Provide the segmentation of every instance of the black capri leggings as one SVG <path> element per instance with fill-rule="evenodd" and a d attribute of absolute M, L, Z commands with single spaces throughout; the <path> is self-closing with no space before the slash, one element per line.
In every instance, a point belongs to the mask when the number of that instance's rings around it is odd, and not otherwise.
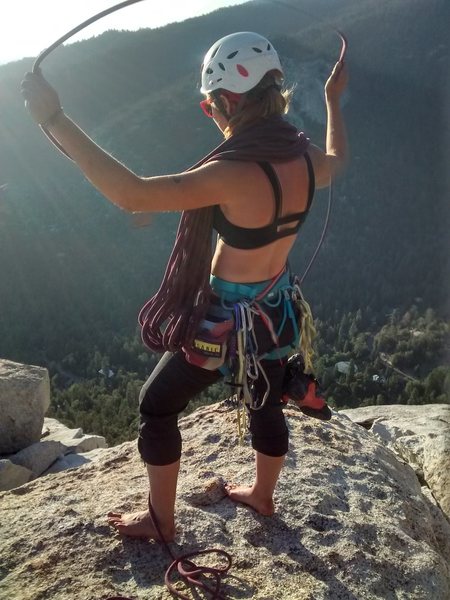
<path fill-rule="evenodd" d="M 147 464 L 163 466 L 175 462 L 180 458 L 182 445 L 181 436 L 178 426 L 178 414 L 186 408 L 192 397 L 221 379 L 222 375 L 219 371 L 211 371 L 191 364 L 186 360 L 183 352 L 172 353 L 166 352 L 143 387 L 140 396 L 140 425 L 138 443 L 139 454 Z M 259 410 L 249 410 L 249 427 L 252 439 L 252 448 L 266 455 L 276 457 L 286 454 L 288 447 L 288 431 L 282 410 L 282 385 L 287 359 L 262 361 L 262 366 L 270 382 L 270 393 L 263 408 Z M 256 388 L 261 396 L 265 390 L 265 381 L 261 376 L 256 382 Z"/>

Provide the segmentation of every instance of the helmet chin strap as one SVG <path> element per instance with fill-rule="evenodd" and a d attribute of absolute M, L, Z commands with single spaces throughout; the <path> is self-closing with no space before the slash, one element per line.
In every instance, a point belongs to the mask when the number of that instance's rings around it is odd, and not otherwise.
<path fill-rule="evenodd" d="M 218 91 L 214 91 L 210 93 L 214 100 L 214 102 L 216 106 L 220 112 L 226 119 L 229 122 L 231 118 L 231 115 L 229 115 L 225 107 L 225 105 L 223 101 L 219 92 Z"/>
<path fill-rule="evenodd" d="M 247 99 L 247 93 L 243 93 L 236 106 L 236 108 L 235 112 L 238 113 L 241 111 L 244 106 Z"/>
<path fill-rule="evenodd" d="M 233 115 L 239 112 L 243 107 L 246 101 L 247 97 L 247 93 L 238 94 L 231 92 L 227 90 L 214 90 L 211 94 L 217 107 L 221 113 L 227 120 L 229 122 Z M 236 106 L 233 112 L 233 114 L 229 114 L 225 107 L 224 103 L 221 96 L 225 96 L 231 107 L 234 103 Z"/>

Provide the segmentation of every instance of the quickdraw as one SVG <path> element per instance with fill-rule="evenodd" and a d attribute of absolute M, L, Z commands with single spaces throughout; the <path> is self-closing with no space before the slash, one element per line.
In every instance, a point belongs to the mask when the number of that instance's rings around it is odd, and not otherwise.
<path fill-rule="evenodd" d="M 233 284 L 225 284 L 222 294 L 218 291 L 224 309 L 232 311 L 234 315 L 234 329 L 230 336 L 228 347 L 227 366 L 230 377 L 227 383 L 236 390 L 232 397 L 233 403 L 241 413 L 246 407 L 252 410 L 259 410 L 264 407 L 270 392 L 270 382 L 261 363 L 265 359 L 278 359 L 292 353 L 295 347 L 293 340 L 287 346 L 280 348 L 280 337 L 288 318 L 291 323 L 294 339 L 299 339 L 301 351 L 306 358 L 306 364 L 312 369 L 312 344 L 315 334 L 311 311 L 301 292 L 298 278 L 290 276 L 288 270 L 284 269 L 279 275 L 272 279 L 269 285 L 253 299 L 237 300 L 230 305 L 227 296 L 227 287 L 232 294 Z M 272 342 L 272 348 L 266 348 L 260 353 L 255 325 L 255 318 L 259 318 L 268 333 Z M 277 309 L 283 303 L 282 317 L 276 331 L 270 315 L 270 309 Z M 256 396 L 254 383 L 262 377 L 265 382 L 265 390 L 261 397 Z M 242 443 L 242 425 L 246 420 L 241 414 L 238 418 L 240 438 Z M 274 292 L 270 293 L 278 281 L 282 285 Z M 297 308 L 297 316 L 293 311 L 292 302 Z M 286 279 L 279 281 L 282 276 Z"/>

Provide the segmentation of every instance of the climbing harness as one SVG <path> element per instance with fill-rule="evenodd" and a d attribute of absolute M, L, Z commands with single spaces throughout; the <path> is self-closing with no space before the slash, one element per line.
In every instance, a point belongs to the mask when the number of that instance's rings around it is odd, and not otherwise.
<path fill-rule="evenodd" d="M 283 360 L 298 348 L 301 354 L 303 363 L 308 371 L 312 371 L 313 341 L 316 333 L 310 308 L 302 294 L 298 277 L 291 274 L 289 267 L 285 267 L 272 280 L 258 284 L 242 284 L 225 281 L 217 277 L 211 276 L 211 283 L 214 294 L 220 298 L 226 319 L 233 315 L 233 328 L 228 337 L 228 347 L 224 364 L 218 369 L 227 377 L 225 381 L 234 391 L 228 400 L 237 410 L 237 419 L 239 442 L 243 445 L 248 411 L 259 411 L 264 407 L 270 394 L 271 386 L 263 361 Z"/>

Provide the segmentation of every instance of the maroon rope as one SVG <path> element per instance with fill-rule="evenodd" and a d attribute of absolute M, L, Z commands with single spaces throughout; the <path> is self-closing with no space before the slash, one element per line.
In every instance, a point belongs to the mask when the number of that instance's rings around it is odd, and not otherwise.
<path fill-rule="evenodd" d="M 209 302 L 211 290 L 209 283 L 210 268 L 212 257 L 212 248 L 211 241 L 213 210 L 211 206 L 206 208 L 183 212 L 178 229 L 174 246 L 159 290 L 141 309 L 138 319 L 142 328 L 141 335 L 146 346 L 157 352 L 168 350 L 173 352 L 191 344 L 197 329 L 198 324 L 205 315 Z M 165 322 L 164 332 L 162 329 Z"/>
<path fill-rule="evenodd" d="M 143 0 L 124 0 L 124 1 L 100 12 L 86 20 L 65 34 L 43 51 L 39 55 L 34 62 L 31 72 L 36 73 L 40 72 L 40 63 L 55 49 L 74 35 L 95 22 L 114 12 L 141 1 Z M 67 152 L 45 126 L 40 125 L 40 128 L 54 146 L 69 159 L 73 160 Z"/>
<path fill-rule="evenodd" d="M 215 548 L 196 551 L 192 552 L 176 557 L 169 545 L 165 540 L 160 529 L 155 513 L 149 498 L 148 504 L 151 517 L 160 539 L 172 559 L 172 563 L 167 570 L 165 576 L 165 582 L 167 587 L 171 593 L 182 600 L 192 600 L 188 597 L 177 590 L 171 580 L 173 573 L 177 570 L 182 579 L 187 583 L 204 591 L 213 594 L 210 600 L 226 600 L 226 597 L 220 594 L 220 589 L 222 577 L 226 575 L 232 564 L 232 559 L 230 554 L 223 550 Z M 195 557 L 215 553 L 226 559 L 227 565 L 223 567 L 217 567 L 197 566 L 191 559 Z M 198 579 L 206 575 L 212 575 L 215 581 L 215 586 L 213 589 Z"/>
<path fill-rule="evenodd" d="M 161 542 L 164 546 L 172 561 L 165 574 L 165 583 L 170 593 L 181 600 L 191 600 L 190 597 L 177 590 L 173 581 L 173 575 L 177 572 L 182 580 L 189 586 L 198 588 L 204 592 L 211 594 L 211 600 L 227 600 L 225 596 L 220 593 L 220 589 L 223 577 L 227 574 L 232 564 L 232 559 L 230 554 L 221 549 L 215 548 L 196 551 L 184 554 L 177 558 L 163 536 L 149 497 L 148 503 L 150 515 Z M 224 558 L 226 562 L 225 566 L 221 567 L 210 567 L 196 564 L 192 559 L 196 557 L 208 555 L 209 554 L 216 554 Z M 201 577 L 205 578 L 208 576 L 213 579 L 213 588 L 200 580 Z M 108 597 L 106 600 L 134 600 L 130 598 L 121 596 Z"/>

